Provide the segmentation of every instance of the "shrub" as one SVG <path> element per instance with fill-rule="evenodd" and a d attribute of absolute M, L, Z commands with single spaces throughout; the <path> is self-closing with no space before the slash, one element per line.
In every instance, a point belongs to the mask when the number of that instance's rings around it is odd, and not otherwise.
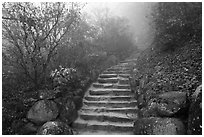
<path fill-rule="evenodd" d="M 80 87 L 81 86 L 81 82 L 80 80 L 81 78 L 77 72 L 77 70 L 73 68 L 65 68 L 61 66 L 59 66 L 59 69 L 55 69 L 53 72 L 52 70 L 50 75 L 53 80 L 53 86 L 55 87 L 59 86 L 61 88 L 68 88 L 75 89 Z"/>

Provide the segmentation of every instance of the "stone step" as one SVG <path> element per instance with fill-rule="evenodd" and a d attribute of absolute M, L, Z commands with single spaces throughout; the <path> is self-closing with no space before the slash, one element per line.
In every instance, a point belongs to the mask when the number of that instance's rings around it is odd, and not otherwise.
<path fill-rule="evenodd" d="M 115 71 L 105 71 L 101 74 L 117 74 L 117 72 Z"/>
<path fill-rule="evenodd" d="M 113 71 L 117 72 L 121 70 L 123 68 L 117 67 L 113 68 L 109 68 L 105 70 L 108 71 Z"/>
<path fill-rule="evenodd" d="M 116 65 L 109 68 L 114 68 L 127 69 L 132 69 L 133 66 L 128 63 L 123 63 Z"/>
<path fill-rule="evenodd" d="M 124 113 L 122 114 L 127 113 L 134 113 L 138 112 L 138 108 L 137 107 L 133 107 L 119 108 L 114 108 L 100 107 L 82 107 L 81 111 L 82 109 L 82 111 L 87 113 L 98 112 L 113 112 Z"/>
<path fill-rule="evenodd" d="M 114 77 L 116 78 L 98 78 L 98 83 L 117 83 L 119 80 L 119 84 L 129 84 L 129 79 L 127 78 L 120 78 Z"/>
<path fill-rule="evenodd" d="M 80 112 L 80 118 L 84 120 L 96 120 L 102 122 L 106 121 L 111 122 L 133 122 L 138 116 L 134 114 L 127 114 L 129 115 L 120 113 L 108 112 L 102 112 L 98 113 L 96 112 L 90 113 Z"/>
<path fill-rule="evenodd" d="M 117 83 L 118 82 L 118 78 L 98 78 L 98 82 L 101 83 Z"/>
<path fill-rule="evenodd" d="M 81 129 L 77 130 L 78 132 L 77 136 L 78 135 L 133 135 L 133 131 L 132 130 L 130 131 L 119 131 L 121 130 L 113 131 L 101 130 L 99 129 L 95 130 L 87 129 L 89 130 L 84 129 Z"/>
<path fill-rule="evenodd" d="M 99 101 L 106 100 L 121 101 L 129 101 L 134 99 L 134 97 L 132 96 L 86 96 L 83 98 L 89 101 Z"/>
<path fill-rule="evenodd" d="M 123 131 L 124 132 L 129 132 L 127 131 L 131 132 L 132 131 L 133 133 L 133 124 L 135 123 L 131 122 L 127 122 L 123 123 L 117 122 L 104 122 L 93 120 L 86 121 L 82 119 L 78 118 L 80 119 L 77 119 L 75 123 L 73 125 L 74 129 L 76 126 L 78 130 L 79 129 L 86 131 L 84 130 L 90 130 L 88 131 L 96 130 L 94 131 L 99 130 L 99 131 L 103 130 L 112 132 L 115 131 L 120 131 L 119 133 Z"/>
<path fill-rule="evenodd" d="M 111 67 L 113 68 L 109 68 L 105 71 L 113 71 L 117 72 L 120 71 L 130 71 L 131 69 L 130 68 L 120 67 Z"/>
<path fill-rule="evenodd" d="M 112 87 L 114 85 L 112 84 L 104 84 L 96 82 L 97 83 L 94 83 L 92 84 L 94 88 L 104 88 L 104 86 Z"/>
<path fill-rule="evenodd" d="M 119 89 L 130 89 L 130 85 L 128 84 L 118 84 L 117 87 Z"/>
<path fill-rule="evenodd" d="M 98 76 L 101 78 L 110 78 L 117 77 L 119 75 L 115 74 L 102 74 Z"/>
<path fill-rule="evenodd" d="M 89 92 L 90 95 L 97 95 L 101 96 L 106 95 L 121 96 L 126 95 L 133 95 L 133 94 L 130 89 L 90 89 Z"/>
<path fill-rule="evenodd" d="M 130 67 L 132 66 L 128 63 L 126 61 L 125 63 L 121 63 L 117 65 L 113 66 L 114 67 Z"/>
<path fill-rule="evenodd" d="M 128 84 L 116 84 L 102 83 L 93 83 L 93 87 L 96 88 L 110 88 L 123 89 L 130 89 L 130 85 Z"/>
<path fill-rule="evenodd" d="M 101 101 L 90 101 L 84 100 L 83 103 L 88 106 L 102 107 L 113 108 L 118 108 L 129 107 L 133 107 L 137 106 L 137 101 L 111 101 L 107 100 Z"/>
<path fill-rule="evenodd" d="M 130 76 L 130 74 L 120 74 L 117 76 L 125 78 L 129 78 Z"/>
<path fill-rule="evenodd" d="M 119 84 L 129 84 L 129 82 L 130 82 L 128 78 L 119 78 Z"/>
<path fill-rule="evenodd" d="M 114 88 L 115 84 L 110 83 L 112 84 L 108 83 L 93 83 L 93 87 L 98 88 Z"/>
<path fill-rule="evenodd" d="M 128 59 L 130 60 L 126 60 L 119 62 L 122 63 L 129 63 L 133 62 L 133 63 L 137 61 L 137 59 Z"/>
<path fill-rule="evenodd" d="M 125 70 L 127 71 L 120 71 L 116 74 L 130 74 L 132 72 L 129 70 Z"/>
<path fill-rule="evenodd" d="M 101 74 L 130 74 L 131 72 L 131 70 L 127 70 L 123 71 L 119 70 L 121 71 L 105 71 Z"/>

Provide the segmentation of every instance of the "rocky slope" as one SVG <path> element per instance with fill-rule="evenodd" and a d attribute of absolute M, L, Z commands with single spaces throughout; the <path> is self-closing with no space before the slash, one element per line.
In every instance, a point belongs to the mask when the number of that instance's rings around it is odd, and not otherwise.
<path fill-rule="evenodd" d="M 132 77 L 131 84 L 132 89 L 137 97 L 139 112 L 140 121 L 135 122 L 134 134 L 145 134 L 149 135 L 156 134 L 201 134 L 202 128 L 202 100 L 201 98 L 202 94 L 202 90 L 201 86 L 197 88 L 201 84 L 202 80 L 202 45 L 200 42 L 199 44 L 191 43 L 183 47 L 179 47 L 173 50 L 166 52 L 160 52 L 151 48 L 149 48 L 141 53 L 137 61 L 134 69 Z M 152 125 L 150 127 L 147 125 Z"/>

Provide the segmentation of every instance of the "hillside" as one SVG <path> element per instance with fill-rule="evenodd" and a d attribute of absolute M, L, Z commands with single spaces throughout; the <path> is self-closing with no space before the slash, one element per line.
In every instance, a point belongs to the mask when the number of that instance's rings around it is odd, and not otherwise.
<path fill-rule="evenodd" d="M 202 44 L 189 43 L 184 46 L 175 48 L 175 50 L 171 51 L 160 51 L 149 48 L 142 52 L 140 54 L 136 61 L 132 76 L 132 89 L 135 94 L 135 97 L 138 102 L 137 104 L 139 109 L 139 119 L 135 121 L 134 130 L 134 134 L 148 135 L 165 134 L 202 134 L 202 90 L 201 86 L 202 80 Z"/>
<path fill-rule="evenodd" d="M 202 47 L 201 43 L 199 44 L 187 44 L 186 46 L 178 48 L 174 51 L 168 52 L 161 52 L 154 50 L 153 51 L 150 47 L 141 53 L 138 59 L 136 67 L 139 71 L 140 75 L 137 76 L 140 80 L 141 76 L 145 77 L 145 76 L 149 77 L 149 81 L 151 81 L 155 83 L 155 91 L 161 92 L 174 91 L 178 91 L 189 92 L 191 95 L 191 91 L 195 90 L 197 86 L 201 85 L 202 79 Z"/>

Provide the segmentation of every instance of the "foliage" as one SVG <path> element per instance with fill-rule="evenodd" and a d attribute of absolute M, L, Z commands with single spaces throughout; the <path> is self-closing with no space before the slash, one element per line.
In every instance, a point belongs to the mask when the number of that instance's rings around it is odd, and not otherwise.
<path fill-rule="evenodd" d="M 4 56 L 9 64 L 6 64 L 20 69 L 22 74 L 26 75 L 29 80 L 33 82 L 34 86 L 37 87 L 44 82 L 50 61 L 56 53 L 57 47 L 64 41 L 65 37 L 70 30 L 74 28 L 78 20 L 79 14 L 79 7 L 75 10 L 68 10 L 65 3 L 56 3 L 41 3 L 40 6 L 35 6 L 34 3 L 3 3 L 2 32 L 3 36 Z"/>
<path fill-rule="evenodd" d="M 111 17 L 108 21 L 106 25 L 105 36 L 105 40 L 106 42 L 105 47 L 104 47 L 108 54 L 115 55 L 117 58 L 122 59 L 126 58 L 130 53 L 133 47 L 133 42 L 131 38 L 132 37 L 130 32 L 128 30 L 127 24 L 127 20 L 117 17 Z"/>
<path fill-rule="evenodd" d="M 80 78 L 77 74 L 77 70 L 73 68 L 64 68 L 61 66 L 60 65 L 59 69 L 54 69 L 56 70 L 52 71 L 50 75 L 53 80 L 54 86 L 57 87 L 55 86 L 66 87 L 71 87 L 73 89 L 79 88 L 80 86 Z"/>
<path fill-rule="evenodd" d="M 151 17 L 153 26 L 155 29 L 155 34 L 154 45 L 158 48 L 162 50 L 173 50 L 175 47 L 182 46 L 184 42 L 188 41 L 195 42 L 200 42 L 202 38 L 201 36 L 202 32 L 202 3 L 196 2 L 180 2 L 176 3 L 170 2 L 164 2 L 166 3 L 160 2 L 162 3 L 157 3 L 154 9 Z"/>
<path fill-rule="evenodd" d="M 133 36 L 130 30 L 129 31 L 128 20 L 125 18 L 115 16 L 117 17 L 115 17 L 111 15 L 109 9 L 105 8 L 103 10 L 103 8 L 100 10 L 96 10 L 93 17 L 91 18 L 94 18 L 94 21 L 92 21 L 94 25 L 98 31 L 96 40 L 94 41 L 107 53 L 108 57 L 109 55 L 113 55 L 117 57 L 118 59 L 122 60 L 129 56 L 131 52 L 135 46 L 133 42 Z"/>

